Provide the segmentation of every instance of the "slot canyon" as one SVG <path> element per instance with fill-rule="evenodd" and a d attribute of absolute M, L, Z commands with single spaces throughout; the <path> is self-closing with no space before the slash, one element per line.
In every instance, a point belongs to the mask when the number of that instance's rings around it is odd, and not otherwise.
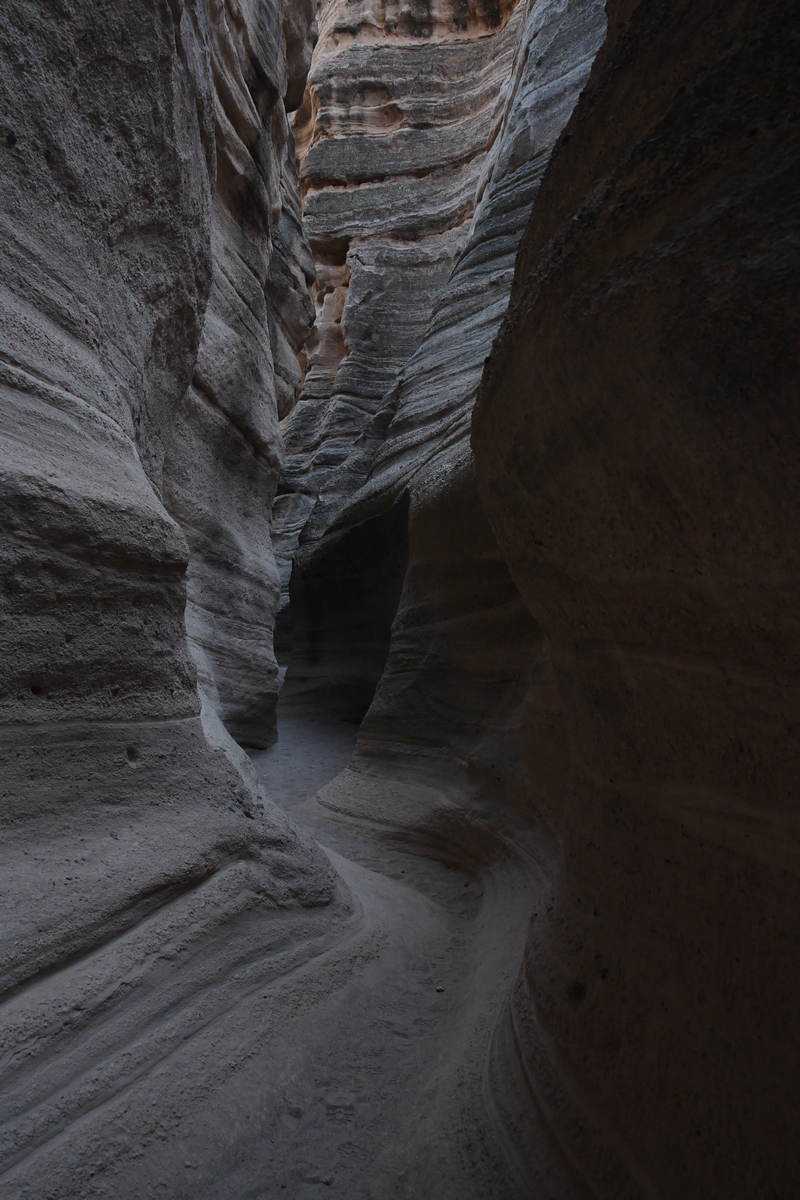
<path fill-rule="evenodd" d="M 0 1200 L 797 1200 L 800 1183 L 800 13 L 789 0 L 322 0 L 11 0 L 0 9 L 0 822 Z"/>

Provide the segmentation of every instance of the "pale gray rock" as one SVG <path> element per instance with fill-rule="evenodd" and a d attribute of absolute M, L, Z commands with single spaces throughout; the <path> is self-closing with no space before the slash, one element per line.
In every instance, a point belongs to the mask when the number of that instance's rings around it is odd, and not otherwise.
<path fill-rule="evenodd" d="M 487 152 L 502 119 L 503 90 L 512 66 L 521 14 L 473 12 L 463 19 L 453 8 L 433 11 L 431 28 L 403 25 L 390 10 L 363 7 L 356 18 L 348 7 L 347 34 L 339 6 L 330 3 L 321 9 L 321 33 L 304 102 L 295 119 L 306 228 L 317 259 L 317 319 L 299 403 L 283 425 L 287 459 L 274 512 L 273 534 L 283 560 L 281 645 L 287 649 L 290 635 L 289 557 L 317 542 L 351 498 L 366 484 L 397 407 L 399 375 L 422 342 L 435 305 L 465 247 Z M 298 646 L 289 687 L 293 689 L 303 652 Z"/>
<path fill-rule="evenodd" d="M 284 38 L 279 10 L 255 0 L 242 4 L 216 0 L 211 10 L 211 62 L 215 96 L 216 185 L 212 211 L 212 284 L 192 384 L 176 414 L 166 448 L 164 502 L 184 530 L 189 542 L 186 624 L 200 688 L 208 696 L 231 734 L 244 745 L 265 746 L 274 738 L 278 675 L 273 649 L 273 628 L 281 585 L 270 541 L 270 511 L 283 461 L 278 409 L 291 407 L 301 374 L 297 356 L 307 335 L 312 312 L 309 290 L 312 274 L 310 254 L 299 223 L 299 204 L 292 141 L 282 97 L 302 86 L 308 57 Z M 310 8 L 306 16 L 306 39 L 310 47 Z"/>
<path fill-rule="evenodd" d="M 256 984 L 279 968 L 272 948 L 335 894 L 332 872 L 321 852 L 300 838 L 259 790 L 247 761 L 198 690 L 184 616 L 188 586 L 195 608 L 249 625 L 250 596 L 277 574 L 260 542 L 281 457 L 273 393 L 261 393 L 271 365 L 263 289 L 267 262 L 266 223 L 256 239 L 221 201 L 224 172 L 250 171 L 241 139 L 219 146 L 221 81 L 245 85 L 221 40 L 223 10 L 198 3 L 116 4 L 99 12 L 94 4 L 17 0 L 0 12 L 0 223 L 0 509 L 4 529 L 0 549 L 0 780 L 2 836 L 0 963 L 0 1194 L 10 1197 L 106 1195 L 120 1169 L 134 1190 L 143 1145 L 151 1166 L 164 1148 L 147 1123 L 165 1095 L 185 1094 L 187 1107 L 219 1085 L 206 1053 L 179 1064 L 179 1049 L 231 1002 L 231 980 L 243 969 Z M 264 5 L 226 8 L 258 35 L 258 58 L 277 91 L 262 114 L 240 94 L 265 170 L 250 177 L 262 223 L 277 219 L 286 126 L 282 97 L 290 81 L 281 19 Z M 229 1030 L 221 1058 L 227 1065 L 248 1041 L 247 1022 Z M 332 918 L 324 908 L 310 919 L 322 935 Z M 263 508 L 246 529 L 238 505 Z M 193 496 L 196 509 L 183 531 L 177 519 Z M 225 716 L 225 675 L 213 664 Z M 202 554 L 213 552 L 218 576 L 205 569 Z"/>
<path fill-rule="evenodd" d="M 447 285 L 438 298 L 423 341 L 401 371 L 391 397 L 395 413 L 366 484 L 337 521 L 337 527 L 356 521 L 400 494 L 437 454 L 467 444 L 472 408 L 486 357 L 508 306 L 517 248 L 552 150 L 580 94 L 605 31 L 602 3 L 565 3 L 537 0 L 517 10 L 517 40 L 512 73 L 504 97 L 503 111 L 476 188 L 476 209 L 465 247 Z"/>

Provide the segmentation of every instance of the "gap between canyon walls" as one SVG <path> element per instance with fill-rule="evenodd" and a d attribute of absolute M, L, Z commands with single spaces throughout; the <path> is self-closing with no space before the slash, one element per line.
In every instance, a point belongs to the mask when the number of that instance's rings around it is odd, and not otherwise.
<path fill-rule="evenodd" d="M 16 0 L 0 10 L 0 629 L 0 1031 L 0 1200 L 112 1198 L 414 1200 L 779 1200 L 800 1194 L 795 1064 L 798 1041 L 797 570 L 798 75 L 796 14 L 788 0 L 525 0 L 325 0 L 317 29 L 308 0 L 122 0 L 102 10 L 87 0 Z"/>
<path fill-rule="evenodd" d="M 395 34 L 390 14 L 366 9 L 356 21 L 337 3 L 325 5 L 306 95 L 295 118 L 304 225 L 317 260 L 316 319 L 298 402 L 281 423 L 287 457 L 274 508 L 273 539 L 283 581 L 275 649 L 289 659 L 280 705 L 282 722 L 330 718 L 361 723 L 348 767 L 319 791 L 312 815 L 317 823 L 335 816 L 344 827 L 422 853 L 482 880 L 486 893 L 509 896 L 507 873 L 526 881 L 525 912 L 544 906 L 560 851 L 569 754 L 567 729 L 547 640 L 523 603 L 483 511 L 469 442 L 472 408 L 485 363 L 508 306 L 517 249 L 554 147 L 585 85 L 606 28 L 602 3 L 535 0 L 463 32 L 457 10 L 442 5 L 429 38 L 409 41 Z M 488 1058 L 483 1069 L 481 1106 L 522 1193 L 583 1195 L 588 1186 L 570 1148 L 554 1142 L 548 1106 L 535 1100 L 505 995 L 483 997 Z M 503 905 L 485 910 L 484 921 L 496 920 Z"/>
<path fill-rule="evenodd" d="M 483 1096 L 521 1190 L 535 1196 L 653 1197 L 787 1195 L 799 1189 L 792 1083 L 782 1047 L 796 1044 L 797 881 L 794 718 L 767 718 L 781 695 L 794 713 L 795 683 L 782 648 L 795 646 L 786 573 L 796 554 L 778 514 L 782 503 L 797 512 L 796 472 L 777 446 L 797 444 L 792 327 L 797 318 L 797 136 L 788 116 L 795 90 L 791 4 L 665 4 L 658 0 L 619 0 L 604 6 L 567 2 L 521 5 L 463 41 L 456 10 L 437 9 L 423 45 L 399 40 L 392 10 L 328 5 L 297 128 L 306 228 L 318 262 L 316 333 L 299 402 L 283 423 L 288 461 L 276 501 L 274 531 L 282 576 L 281 648 L 293 645 L 282 704 L 288 715 L 323 711 L 362 720 L 350 765 L 318 793 L 316 809 L 490 881 L 499 863 L 523 863 L 536 887 L 523 966 L 492 1033 Z"/>

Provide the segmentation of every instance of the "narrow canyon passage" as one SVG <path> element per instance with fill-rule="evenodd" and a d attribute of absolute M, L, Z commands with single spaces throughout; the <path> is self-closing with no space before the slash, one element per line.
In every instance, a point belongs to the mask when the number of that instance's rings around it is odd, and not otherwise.
<path fill-rule="evenodd" d="M 800 789 L 800 418 L 797 341 L 800 324 L 800 25 L 797 0 L 135 0 L 9 0 L 0 22 L 0 1200 L 796 1200 L 800 1195 Z"/>
<path fill-rule="evenodd" d="M 319 841 L 349 889 L 353 915 L 344 935 L 351 952 L 333 948 L 349 965 L 321 994 L 292 998 L 298 1009 L 290 1037 L 271 1048 L 266 1076 L 240 1097 L 242 1108 L 233 1145 L 210 1178 L 190 1169 L 191 1188 L 175 1194 L 230 1198 L 287 1195 L 298 1200 L 325 1195 L 346 1200 L 420 1197 L 491 1197 L 513 1200 L 521 1194 L 483 1109 L 487 1046 L 517 969 L 533 900 L 529 866 L 507 863 L 480 879 L 382 840 L 378 830 L 331 815 L 314 798 L 315 792 L 348 764 L 355 742 L 356 726 L 331 717 L 283 712 L 278 704 L 278 743 L 251 756 L 263 786 L 306 835 Z"/>

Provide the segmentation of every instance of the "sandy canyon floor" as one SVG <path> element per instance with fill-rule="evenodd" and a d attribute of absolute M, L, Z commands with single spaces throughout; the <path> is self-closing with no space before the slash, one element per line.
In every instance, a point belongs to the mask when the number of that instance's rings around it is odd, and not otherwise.
<path fill-rule="evenodd" d="M 193 1161 L 190 1141 L 183 1170 L 153 1189 L 153 1194 L 244 1200 L 284 1196 L 299 1200 L 325 1196 L 342 1200 L 441 1200 L 446 1197 L 503 1200 L 519 1195 L 485 1106 L 487 1044 L 520 960 L 531 900 L 526 881 L 509 868 L 482 880 L 382 843 L 356 825 L 331 816 L 313 799 L 318 789 L 346 766 L 355 743 L 356 727 L 337 720 L 280 714 L 277 745 L 252 757 L 268 793 L 326 850 L 350 892 L 351 915 L 337 941 L 299 971 L 274 982 L 275 1003 L 282 1010 L 266 1071 L 242 1084 L 233 1111 L 220 1112 L 220 1127 L 237 1128 L 211 1174 Z"/>

